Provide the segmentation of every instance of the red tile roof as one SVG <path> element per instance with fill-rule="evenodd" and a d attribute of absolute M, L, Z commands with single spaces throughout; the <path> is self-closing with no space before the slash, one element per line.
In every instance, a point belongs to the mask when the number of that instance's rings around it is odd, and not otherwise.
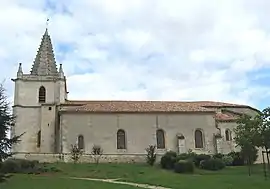
<path fill-rule="evenodd" d="M 236 115 L 223 113 L 216 113 L 215 117 L 217 121 L 235 121 L 238 117 Z"/>
<path fill-rule="evenodd" d="M 219 102 L 205 101 L 195 101 L 191 102 L 179 101 L 66 101 L 66 103 L 62 105 L 60 111 L 64 111 L 87 112 L 215 112 L 214 107 L 233 107 L 244 106 L 240 105 L 235 104 Z"/>

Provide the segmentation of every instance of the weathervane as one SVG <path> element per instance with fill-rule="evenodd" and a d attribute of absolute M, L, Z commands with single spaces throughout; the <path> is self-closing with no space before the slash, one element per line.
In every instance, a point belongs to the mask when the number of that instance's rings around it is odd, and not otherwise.
<path fill-rule="evenodd" d="M 46 28 L 48 29 L 49 22 L 49 18 L 47 18 L 46 23 Z"/>

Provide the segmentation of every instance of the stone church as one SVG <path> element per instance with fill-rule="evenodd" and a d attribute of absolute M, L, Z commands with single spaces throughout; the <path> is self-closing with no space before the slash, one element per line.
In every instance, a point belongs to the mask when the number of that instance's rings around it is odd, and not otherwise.
<path fill-rule="evenodd" d="M 57 161 L 60 155 L 67 157 L 70 153 L 71 145 L 77 144 L 84 153 L 83 157 L 85 161 L 89 160 L 93 145 L 99 145 L 103 150 L 103 161 L 144 161 L 146 153 L 145 149 L 150 145 L 156 145 L 158 155 L 162 154 L 169 150 L 184 153 L 190 151 L 209 154 L 220 153 L 227 153 L 238 149 L 233 141 L 234 135 L 233 130 L 236 126 L 236 118 L 243 114 L 255 115 L 258 110 L 249 106 L 229 103 L 206 101 L 114 101 L 107 100 L 101 101 L 91 100 L 87 101 L 77 100 L 68 100 L 67 81 L 61 63 L 58 70 L 50 36 L 47 28 L 42 39 L 30 73 L 24 73 L 20 62 L 16 78 L 11 80 L 15 83 L 13 112 L 16 117 L 16 122 L 11 134 L 16 136 L 24 133 L 19 144 L 13 146 L 13 152 L 17 152 L 16 156 L 47 161 Z"/>

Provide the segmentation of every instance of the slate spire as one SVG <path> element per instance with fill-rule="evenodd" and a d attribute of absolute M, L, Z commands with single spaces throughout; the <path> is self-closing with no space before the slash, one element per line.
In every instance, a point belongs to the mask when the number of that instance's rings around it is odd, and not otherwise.
<path fill-rule="evenodd" d="M 58 75 L 58 73 L 55 58 L 52 45 L 50 35 L 48 34 L 48 30 L 47 27 L 43 36 L 36 56 L 31 70 L 31 75 L 52 75 L 50 76 Z"/>

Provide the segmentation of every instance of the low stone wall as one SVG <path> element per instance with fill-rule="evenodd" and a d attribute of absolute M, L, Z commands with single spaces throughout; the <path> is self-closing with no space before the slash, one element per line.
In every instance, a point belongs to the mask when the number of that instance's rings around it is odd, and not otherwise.
<path fill-rule="evenodd" d="M 94 163 L 97 158 L 99 158 L 99 162 L 104 163 L 135 163 L 146 162 L 146 154 L 105 154 L 101 156 L 100 157 L 89 154 L 84 154 L 80 157 L 79 162 L 84 163 Z M 37 160 L 41 162 L 46 162 L 50 163 L 59 162 L 72 162 L 71 155 L 72 154 L 59 154 L 39 153 L 18 153 L 14 155 L 13 154 L 13 158 L 25 159 L 32 160 Z M 161 157 L 161 155 L 157 155 L 157 161 L 159 161 Z"/>
<path fill-rule="evenodd" d="M 59 154 L 39 153 L 18 153 L 15 155 L 13 155 L 13 158 L 23 159 L 32 160 L 37 160 L 41 162 L 46 162 L 50 163 L 59 162 L 74 162 L 71 158 L 71 154 Z M 105 154 L 100 157 L 99 158 L 99 162 L 104 163 L 137 163 L 146 162 L 146 154 Z M 96 159 L 99 157 L 89 154 L 84 154 L 80 157 L 79 162 L 84 163 L 94 163 Z M 261 149 L 259 149 L 257 162 L 256 160 L 255 164 L 262 163 L 263 163 L 262 158 Z M 161 158 L 162 154 L 157 154 L 157 162 L 159 162 Z"/>

